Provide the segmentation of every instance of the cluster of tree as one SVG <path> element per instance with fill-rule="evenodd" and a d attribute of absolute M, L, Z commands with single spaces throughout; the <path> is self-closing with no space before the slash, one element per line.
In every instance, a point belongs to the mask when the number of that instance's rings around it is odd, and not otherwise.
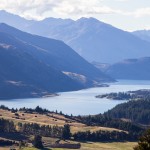
<path fill-rule="evenodd" d="M 134 149 L 135 150 L 150 150 L 150 129 L 146 131 L 143 136 L 140 137 L 138 144 Z"/>
<path fill-rule="evenodd" d="M 69 119 L 73 119 L 73 115 L 72 114 L 70 115 L 64 114 L 61 110 L 59 113 L 56 109 L 56 111 L 50 111 L 46 109 L 42 108 L 38 106 L 35 108 L 26 108 L 24 107 L 19 109 L 15 108 L 11 108 L 11 109 L 7 107 L 4 105 L 0 105 L 0 109 L 10 111 L 13 113 L 15 113 L 19 111 L 22 111 L 26 113 L 32 113 L 30 114 L 35 113 L 42 114 L 53 113 L 57 114 L 62 115 Z"/>
<path fill-rule="evenodd" d="M 105 98 L 115 100 L 128 100 L 133 99 L 133 94 L 128 93 L 124 92 L 121 92 L 117 93 L 111 93 L 107 94 L 97 95 L 96 98 Z"/>
<path fill-rule="evenodd" d="M 54 111 L 50 111 L 46 109 L 40 108 L 42 107 L 37 106 L 36 108 L 26 108 L 24 107 L 19 109 L 19 111 L 22 111 L 26 113 L 32 113 L 45 114 L 45 115 L 49 113 L 53 113 L 61 115 L 63 115 L 65 118 L 72 119 L 74 120 L 73 115 L 70 115 L 70 116 L 66 114 L 65 115 L 62 111 L 58 112 L 57 109 L 54 113 Z M 11 111 L 13 109 L 12 107 Z"/>
<path fill-rule="evenodd" d="M 136 101 L 130 101 L 127 103 L 121 104 L 117 106 L 113 109 L 107 112 L 107 113 L 90 116 L 72 116 L 65 115 L 61 112 L 64 116 L 76 121 L 79 122 L 83 123 L 89 126 L 98 126 L 109 127 L 118 129 L 123 130 L 129 132 L 128 137 L 130 137 L 130 140 L 136 139 L 143 133 L 145 129 L 139 125 L 134 123 L 121 120 L 120 118 L 126 118 L 130 119 L 135 122 L 146 123 L 148 124 L 150 119 L 150 109 L 149 111 L 150 101 L 148 100 L 140 100 Z M 18 124 L 19 130 L 19 132 L 26 134 L 34 135 L 38 135 L 51 137 L 55 137 L 65 139 L 69 139 L 71 136 L 70 130 L 70 126 L 69 125 L 65 125 L 64 127 L 55 126 L 43 125 L 41 126 L 35 123 L 32 124 L 28 123 L 22 124 L 24 123 L 20 123 Z M 16 124 L 15 126 L 13 122 L 7 120 L 1 119 L 0 120 L 0 132 L 16 132 Z M 22 111 L 30 113 L 35 113 L 46 114 L 51 112 L 49 110 L 43 109 L 38 106 L 34 109 L 30 109 L 24 108 L 19 109 L 19 111 Z M 15 112 L 18 111 L 17 109 L 10 109 L 4 106 L 0 106 L 1 109 L 3 109 Z"/>
<path fill-rule="evenodd" d="M 4 105 L 0 105 L 0 109 L 5 110 L 12 111 L 10 112 L 14 113 L 18 111 L 24 111 L 26 113 L 36 113 L 40 114 L 53 113 L 57 113 L 60 114 L 56 111 L 57 112 L 47 110 L 47 109 L 42 108 L 38 106 L 35 108 L 26 108 L 24 107 L 19 109 L 15 108 L 9 108 Z M 64 114 L 62 112 L 59 113 Z"/>
<path fill-rule="evenodd" d="M 44 125 L 40 126 L 39 124 L 33 123 L 32 124 L 28 123 L 22 124 L 23 123 L 18 123 L 19 131 L 19 132 L 30 135 L 39 135 L 49 137 L 54 137 L 61 138 L 62 136 L 63 131 L 64 127 L 54 126 Z"/>
<path fill-rule="evenodd" d="M 144 129 L 140 126 L 131 122 L 122 121 L 121 119 L 113 119 L 107 116 L 108 115 L 98 114 L 100 115 L 86 116 L 78 116 L 82 122 L 83 123 L 87 125 L 94 126 L 98 126 L 109 127 L 118 129 L 126 131 L 128 131 L 131 138 L 131 140 L 133 136 L 136 139 L 143 133 Z"/>
<path fill-rule="evenodd" d="M 85 132 L 78 132 L 74 134 L 73 133 L 74 140 L 81 141 L 88 141 L 99 142 L 114 141 L 120 141 L 131 140 L 135 140 L 135 137 L 134 137 L 129 134 L 125 132 L 113 131 L 112 132 L 106 131 L 99 131 L 93 132 L 87 131 Z"/>
<path fill-rule="evenodd" d="M 0 146 L 4 147 L 5 146 L 11 146 L 15 144 L 16 145 L 17 145 L 19 144 L 14 141 L 6 140 L 4 140 L 0 139 Z"/>
<path fill-rule="evenodd" d="M 66 126 L 65 124 L 62 132 L 62 137 L 60 137 L 64 140 L 66 140 L 70 139 L 71 136 L 70 125 L 66 124 Z"/>
<path fill-rule="evenodd" d="M 92 115 L 86 116 L 78 116 L 82 122 L 83 123 L 89 126 L 98 126 L 109 127 L 116 128 L 122 130 L 137 132 L 143 131 L 143 127 L 142 129 L 141 126 L 133 123 L 131 122 L 123 121 L 120 119 L 114 119 L 110 117 L 105 114 L 97 114 L 99 115 L 95 115 L 91 116 Z"/>
<path fill-rule="evenodd" d="M 10 133 L 11 132 L 16 132 L 16 127 L 14 123 L 14 122 L 8 120 L 2 119 L 0 119 L 0 131 L 1 133 L 6 132 Z"/>
<path fill-rule="evenodd" d="M 39 149 L 43 149 L 44 148 L 42 140 L 42 137 L 40 135 L 36 135 L 34 136 L 33 145 L 34 147 Z"/>
<path fill-rule="evenodd" d="M 70 129 L 70 125 L 66 124 L 65 126 L 64 124 L 64 127 L 59 126 L 55 125 L 57 126 L 42 125 L 40 126 L 39 124 L 33 123 L 20 123 L 19 121 L 18 125 L 17 125 L 13 123 L 15 122 L 4 119 L 0 119 L 0 133 L 10 133 L 17 132 L 29 135 L 39 135 L 49 137 L 54 137 L 64 139 L 70 139 L 71 135 Z M 17 130 L 15 129 L 18 128 Z"/>
<path fill-rule="evenodd" d="M 150 124 L 150 99 L 142 99 L 144 100 L 130 101 L 126 103 L 120 104 L 115 107 L 104 114 L 108 117 L 115 118 L 123 118 L 131 120 L 132 122 L 148 125 Z"/>
<path fill-rule="evenodd" d="M 116 100 L 130 100 L 145 99 L 150 99 L 150 90 L 136 90 L 138 91 L 134 91 L 122 92 L 114 93 L 104 94 L 96 96 L 96 98 L 104 98 Z"/>
<path fill-rule="evenodd" d="M 24 113 L 28 113 L 32 114 L 35 113 L 48 115 L 48 113 L 53 113 L 57 114 L 62 115 L 66 118 L 71 119 L 75 121 L 79 121 L 80 120 L 76 120 L 76 119 L 72 114 L 70 115 L 64 114 L 61 110 L 59 113 L 56 109 L 55 113 L 54 111 L 50 111 L 46 109 L 42 108 L 38 106 L 35 108 L 26 108 L 24 107 L 19 109 L 15 108 L 11 108 L 11 109 L 7 107 L 4 105 L 0 105 L 0 109 L 10 111 L 13 113 L 17 113 L 19 111 L 23 111 Z"/>
<path fill-rule="evenodd" d="M 53 111 L 50 111 L 46 109 L 40 108 L 42 107 L 37 106 L 36 108 L 26 108 L 24 107 L 19 109 L 19 111 L 22 111 L 26 113 L 35 113 L 42 114 L 53 113 Z"/>
<path fill-rule="evenodd" d="M 10 111 L 12 109 L 10 109 L 4 105 L 0 105 L 0 109 L 5 110 L 6 110 Z"/>

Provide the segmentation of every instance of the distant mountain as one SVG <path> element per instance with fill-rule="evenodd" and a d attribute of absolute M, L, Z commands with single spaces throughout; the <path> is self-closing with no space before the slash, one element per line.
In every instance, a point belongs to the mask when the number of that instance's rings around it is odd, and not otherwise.
<path fill-rule="evenodd" d="M 14 27 L 21 29 L 25 28 L 33 24 L 35 22 L 32 20 L 27 20 L 17 15 L 12 14 L 7 12 L 4 10 L 0 10 L 0 23 L 5 23 Z"/>
<path fill-rule="evenodd" d="M 139 80 L 150 80 L 150 57 L 144 57 L 146 58 L 134 59 L 129 59 L 119 62 L 108 67 L 105 71 L 105 73 L 106 73 L 117 79 L 122 79 Z"/>
<path fill-rule="evenodd" d="M 93 61 L 92 64 L 97 68 L 104 72 L 106 71 L 104 70 L 107 70 L 110 66 L 110 64 L 97 62 Z"/>
<path fill-rule="evenodd" d="M 80 56 L 72 49 L 61 41 L 51 39 L 38 36 L 26 33 L 9 26 L 5 24 L 0 24 L 0 31 L 8 34 L 15 37 L 17 39 L 21 41 L 27 47 L 23 49 L 28 53 L 34 57 L 35 57 L 40 61 L 54 68 L 63 72 L 67 72 L 74 73 L 78 74 L 79 76 L 82 75 L 86 78 L 87 82 L 85 81 L 84 85 L 85 87 L 90 86 L 92 86 L 98 82 L 104 82 L 113 81 L 113 79 L 107 76 L 99 70 L 85 60 Z M 10 41 L 2 41 L 7 44 L 11 44 L 18 47 L 18 43 Z"/>
<path fill-rule="evenodd" d="M 84 87 L 82 85 L 71 79 L 60 71 L 56 70 L 35 58 L 25 51 L 26 47 L 26 45 L 19 40 L 14 37 L 2 32 L 0 32 L 0 99 L 26 98 L 33 97 L 38 97 L 51 94 L 51 93 L 63 91 L 78 90 Z"/>
<path fill-rule="evenodd" d="M 3 16 L 0 15 L 1 22 L 7 23 L 27 32 L 61 40 L 73 48 L 79 54 L 90 62 L 95 61 L 105 63 L 114 63 L 120 61 L 124 59 L 133 58 L 145 57 L 150 56 L 150 43 L 142 40 L 136 36 L 131 33 L 123 31 L 112 26 L 99 21 L 99 20 L 92 18 L 82 18 L 76 21 L 69 19 L 62 19 L 48 18 L 41 21 L 30 21 L 23 18 L 17 18 L 20 16 L 13 15 L 3 11 L 1 11 L 0 14 L 3 14 Z M 11 19 L 11 15 L 12 17 L 14 19 Z"/>
<path fill-rule="evenodd" d="M 142 39 L 146 41 L 150 42 L 150 30 L 140 30 L 132 32 L 133 34 Z"/>

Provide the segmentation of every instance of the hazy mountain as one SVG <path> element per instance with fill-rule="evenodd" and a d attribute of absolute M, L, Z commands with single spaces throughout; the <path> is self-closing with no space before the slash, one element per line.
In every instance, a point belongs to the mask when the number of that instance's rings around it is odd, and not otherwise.
<path fill-rule="evenodd" d="M 45 95 L 51 93 L 61 91 L 79 90 L 80 89 L 84 86 L 74 81 L 67 76 L 60 72 L 61 71 L 56 70 L 35 58 L 25 51 L 26 47 L 27 48 L 25 44 L 18 40 L 14 37 L 2 32 L 0 32 L 0 99 L 24 98 L 31 97 L 37 97 Z"/>
<path fill-rule="evenodd" d="M 27 20 L 17 15 L 12 14 L 7 12 L 4 10 L 0 10 L 0 23 L 6 23 L 17 28 L 22 29 L 27 27 L 33 24 L 35 22 L 32 20 Z"/>
<path fill-rule="evenodd" d="M 111 65 L 106 63 L 102 63 L 96 62 L 95 61 L 91 63 L 97 68 L 104 72 L 106 71 L 104 70 L 107 70 L 110 66 Z"/>
<path fill-rule="evenodd" d="M 135 36 L 131 33 L 123 31 L 112 26 L 99 21 L 93 18 L 82 18 L 76 21 L 69 19 L 62 19 L 48 18 L 41 21 L 31 21 L 20 18 L 19 20 L 18 16 L 13 15 L 3 11 L 0 14 L 3 14 L 3 16 L 0 15 L 0 20 L 11 25 L 27 32 L 28 32 L 48 37 L 62 40 L 70 46 L 77 52 L 86 59 L 91 62 L 94 61 L 106 63 L 112 63 L 120 61 L 124 59 L 133 58 L 137 58 L 141 57 L 150 56 L 150 43 L 146 42 Z M 8 17 L 3 17 L 6 15 Z M 11 15 L 12 17 L 14 19 L 11 19 Z"/>
<path fill-rule="evenodd" d="M 43 63 L 62 72 L 67 72 L 74 73 L 79 76 L 75 78 L 67 74 L 66 75 L 70 77 L 74 80 L 75 80 L 85 88 L 88 87 L 93 86 L 97 84 L 97 82 L 106 82 L 113 81 L 113 79 L 112 79 L 103 73 L 92 65 L 86 61 L 67 45 L 60 41 L 42 37 L 26 33 L 9 26 L 5 24 L 0 24 L 0 31 L 8 34 L 14 37 L 10 40 L 6 39 L 6 41 L 4 37 L 0 38 L 1 42 L 6 44 L 8 45 L 12 45 L 23 50 L 30 55 L 35 58 L 42 63 Z M 84 81 L 81 82 L 80 75 L 84 76 Z"/>
<path fill-rule="evenodd" d="M 140 31 L 136 31 L 132 32 L 133 34 L 142 39 L 146 41 L 149 41 L 150 43 L 150 30 L 138 30 Z"/>
<path fill-rule="evenodd" d="M 123 79 L 140 80 L 150 80 L 150 57 L 144 57 L 146 58 L 134 59 L 128 59 L 117 63 L 112 65 L 111 66 L 107 68 L 105 72 L 113 77 L 117 79 Z"/>

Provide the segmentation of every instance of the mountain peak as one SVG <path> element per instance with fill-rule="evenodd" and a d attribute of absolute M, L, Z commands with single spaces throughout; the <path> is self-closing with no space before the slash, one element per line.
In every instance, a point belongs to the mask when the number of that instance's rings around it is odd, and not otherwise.
<path fill-rule="evenodd" d="M 4 10 L 0 10 L 0 13 L 9 13 Z"/>
<path fill-rule="evenodd" d="M 98 23 L 103 23 L 97 19 L 92 17 L 86 18 L 87 17 L 83 17 L 79 19 L 78 18 L 77 22 L 85 22 Z"/>

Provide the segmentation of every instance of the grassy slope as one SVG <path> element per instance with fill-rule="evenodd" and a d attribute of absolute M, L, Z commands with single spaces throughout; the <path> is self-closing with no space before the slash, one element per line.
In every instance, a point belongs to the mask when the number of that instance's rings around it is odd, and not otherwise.
<path fill-rule="evenodd" d="M 115 142 L 113 143 L 82 143 L 81 149 L 79 150 L 133 150 L 133 147 L 137 144 L 133 142 L 134 143 L 130 142 L 124 143 L 119 143 Z M 64 149 L 57 148 L 53 149 L 44 149 L 47 150 L 72 150 L 70 149 Z M 37 150 L 39 149 L 33 148 L 25 148 L 22 150 Z M 0 150 L 9 150 L 9 148 L 0 148 Z"/>
<path fill-rule="evenodd" d="M 96 127 L 87 126 L 83 124 L 77 122 L 73 122 L 72 120 L 66 118 L 62 115 L 54 114 L 49 114 L 49 116 L 45 115 L 35 114 L 31 114 L 22 112 L 18 112 L 19 116 L 19 119 L 14 118 L 15 116 L 14 114 L 8 111 L 0 109 L 0 118 L 3 118 L 11 120 L 17 123 L 18 122 L 22 122 L 35 123 L 49 125 L 57 125 L 61 126 L 67 123 L 65 122 L 67 121 L 71 121 L 71 123 L 68 123 L 71 125 L 71 129 L 72 133 L 79 131 L 86 131 L 90 130 L 92 133 L 92 131 L 103 130 L 112 131 L 117 130 L 117 129 L 101 127 Z M 115 143 L 117 142 L 111 143 L 95 143 L 89 142 L 91 143 L 81 143 L 81 145 L 82 145 L 80 150 L 132 150 L 136 143 L 126 142 L 128 143 Z M 43 141 L 47 143 L 52 142 L 51 139 L 52 138 L 44 138 L 43 136 Z M 37 150 L 34 148 L 26 148 L 22 150 Z M 0 150 L 9 150 L 9 148 L 0 148 Z M 68 150 L 66 149 L 51 149 L 54 150 Z M 21 119 L 24 118 L 25 120 Z M 54 115 L 53 116 L 53 117 L 50 116 Z M 46 150 L 48 150 L 47 148 Z M 23 114 L 25 115 L 22 115 Z"/>
<path fill-rule="evenodd" d="M 17 122 L 32 123 L 36 123 L 42 125 L 54 125 L 63 126 L 65 124 L 70 124 L 71 126 L 71 132 L 74 133 L 80 131 L 86 131 L 90 130 L 91 132 L 100 130 L 109 131 L 122 131 L 117 129 L 111 128 L 92 126 L 87 126 L 84 124 L 77 122 L 74 121 L 70 119 L 66 118 L 62 115 L 57 114 L 53 113 L 51 113 L 47 114 L 50 116 L 38 114 L 31 114 L 22 112 L 18 112 L 19 116 L 19 119 L 14 118 L 16 117 L 15 114 L 10 112 L 11 111 L 1 110 L 0 108 L 0 118 L 8 119 L 13 121 L 17 123 Z M 22 115 L 23 114 L 25 115 Z"/>
<path fill-rule="evenodd" d="M 137 144 L 133 142 L 121 143 L 113 142 L 115 143 L 82 143 L 81 149 L 79 150 L 133 150 L 133 147 Z M 53 149 L 44 149 L 47 150 L 72 150 L 70 149 L 62 149 L 57 148 Z M 25 148 L 22 150 L 37 150 L 39 149 L 31 148 Z M 0 148 L 0 150 L 9 150 L 9 148 Z"/>

